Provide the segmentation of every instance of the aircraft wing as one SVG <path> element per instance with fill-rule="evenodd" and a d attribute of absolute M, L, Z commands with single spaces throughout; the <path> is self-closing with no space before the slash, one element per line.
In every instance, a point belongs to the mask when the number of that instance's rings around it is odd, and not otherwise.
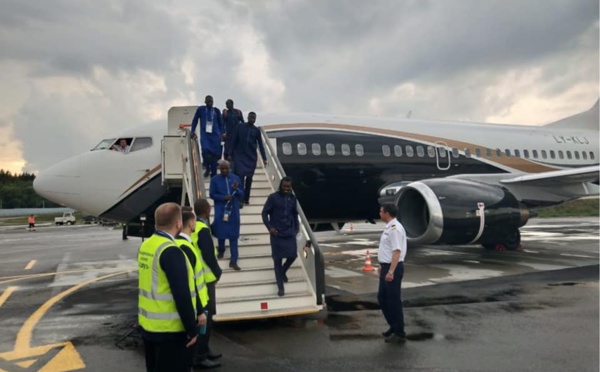
<path fill-rule="evenodd" d="M 499 180 L 500 184 L 513 185 L 520 184 L 534 186 L 558 186 L 566 184 L 590 182 L 598 182 L 599 179 L 600 165 L 596 165 L 586 167 L 571 169 L 529 174 Z"/>

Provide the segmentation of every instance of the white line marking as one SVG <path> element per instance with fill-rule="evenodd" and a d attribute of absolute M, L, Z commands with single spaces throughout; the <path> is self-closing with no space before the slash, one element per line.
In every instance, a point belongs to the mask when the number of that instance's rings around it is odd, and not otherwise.
<path fill-rule="evenodd" d="M 32 260 L 26 265 L 27 266 L 23 269 L 28 270 L 32 269 L 35 264 L 38 261 L 34 260 Z"/>
<path fill-rule="evenodd" d="M 584 258 L 597 258 L 597 257 L 585 255 L 569 254 L 565 253 L 561 253 L 561 256 L 577 257 Z"/>

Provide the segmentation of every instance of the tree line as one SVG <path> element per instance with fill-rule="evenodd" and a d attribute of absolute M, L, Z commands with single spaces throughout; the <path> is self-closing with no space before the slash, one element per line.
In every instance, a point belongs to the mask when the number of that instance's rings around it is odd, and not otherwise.
<path fill-rule="evenodd" d="M 33 186 L 33 182 L 35 178 L 35 174 L 29 173 L 14 173 L 0 169 L 0 208 L 4 209 L 21 208 L 61 207 L 59 205 L 41 197 L 35 193 Z"/>

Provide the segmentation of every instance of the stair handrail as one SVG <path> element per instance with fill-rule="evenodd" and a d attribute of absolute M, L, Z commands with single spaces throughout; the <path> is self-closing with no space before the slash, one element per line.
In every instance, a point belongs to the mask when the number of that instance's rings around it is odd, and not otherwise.
<path fill-rule="evenodd" d="M 185 151 L 183 156 L 184 168 L 183 167 L 184 176 L 187 172 L 187 179 L 192 183 L 189 185 L 188 196 L 190 204 L 192 207 L 197 199 L 204 198 L 208 198 L 206 191 L 203 174 L 200 165 L 200 147 L 197 139 L 192 138 L 190 129 L 191 125 L 187 124 L 181 124 L 179 127 L 183 143 L 185 147 Z"/>
<path fill-rule="evenodd" d="M 304 243 L 302 247 L 298 246 L 298 252 L 300 256 L 308 260 L 308 256 L 313 256 L 314 270 L 309 277 L 312 288 L 316 296 L 317 305 L 325 305 L 325 269 L 324 258 L 316 238 L 313 233 L 308 220 L 299 202 L 297 202 L 297 209 L 301 222 L 301 227 L 304 239 Z M 281 179 L 286 176 L 284 169 L 280 162 L 264 128 L 259 127 L 267 158 L 268 164 L 265 168 L 269 180 L 274 190 L 278 189 Z M 309 275 L 308 270 L 304 264 L 305 260 L 301 260 L 303 268 Z"/>

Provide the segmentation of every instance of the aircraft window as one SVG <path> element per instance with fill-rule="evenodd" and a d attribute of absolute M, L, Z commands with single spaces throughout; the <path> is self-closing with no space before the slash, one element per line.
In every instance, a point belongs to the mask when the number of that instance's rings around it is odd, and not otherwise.
<path fill-rule="evenodd" d="M 432 146 L 428 146 L 427 148 L 427 152 L 429 157 L 434 158 L 435 156 L 435 148 Z"/>
<path fill-rule="evenodd" d="M 558 153 L 560 159 L 564 159 L 564 155 L 562 150 L 559 150 Z"/>
<path fill-rule="evenodd" d="M 105 139 L 103 140 L 90 151 L 93 151 L 109 149 L 112 146 L 116 139 L 114 138 L 110 139 Z"/>
<path fill-rule="evenodd" d="M 413 147 L 410 145 L 406 145 L 405 150 L 407 156 L 409 157 L 413 157 L 414 155 Z"/>
<path fill-rule="evenodd" d="M 313 143 L 312 146 L 312 154 L 316 156 L 320 156 L 321 154 L 321 148 L 320 144 L 316 143 Z"/>
<path fill-rule="evenodd" d="M 550 150 L 550 155 L 551 159 L 555 159 L 556 157 L 555 151 L 554 150 Z"/>
<path fill-rule="evenodd" d="M 446 153 L 446 148 L 442 147 L 439 147 L 439 154 L 441 158 L 445 158 L 447 156 Z"/>
<path fill-rule="evenodd" d="M 574 151 L 575 159 L 580 159 L 580 156 L 578 151 Z"/>
<path fill-rule="evenodd" d="M 151 147 L 153 143 L 151 137 L 138 137 L 140 138 L 135 138 L 132 145 L 131 146 L 130 152 L 137 151 L 147 148 Z"/>
<path fill-rule="evenodd" d="M 505 149 L 505 154 L 508 158 L 509 157 L 511 156 L 511 152 L 510 149 Z"/>
<path fill-rule="evenodd" d="M 471 153 L 470 149 L 466 148 L 464 149 L 465 157 L 469 158 L 471 157 Z"/>
<path fill-rule="evenodd" d="M 417 146 L 416 148 L 418 157 L 424 157 L 425 155 L 425 151 L 423 147 L 424 146 Z"/>
<path fill-rule="evenodd" d="M 350 154 L 350 146 L 347 144 L 342 144 L 341 149 L 343 155 L 345 156 L 349 156 Z"/>
<path fill-rule="evenodd" d="M 402 147 L 399 145 L 395 145 L 394 148 L 394 152 L 396 157 L 401 157 L 402 155 Z"/>
<path fill-rule="evenodd" d="M 383 145 L 382 148 L 383 155 L 386 157 L 389 157 L 391 155 L 391 151 L 390 146 L 386 145 Z"/>
<path fill-rule="evenodd" d="M 492 157 L 492 154 L 491 149 L 487 148 L 485 149 L 486 151 L 486 157 Z"/>
<path fill-rule="evenodd" d="M 537 159 L 538 157 L 538 151 L 536 150 L 532 150 L 533 158 Z"/>
<path fill-rule="evenodd" d="M 357 156 L 363 156 L 364 154 L 364 149 L 362 145 L 360 144 L 356 144 L 355 147 L 355 151 Z"/>
<path fill-rule="evenodd" d="M 496 156 L 498 157 L 502 157 L 502 150 L 498 149 L 496 149 Z"/>
<path fill-rule="evenodd" d="M 329 156 L 331 156 L 335 155 L 335 145 L 330 143 L 326 145 L 326 151 Z"/>
<path fill-rule="evenodd" d="M 572 156 L 571 151 L 566 151 L 566 154 L 568 159 L 572 159 Z"/>
<path fill-rule="evenodd" d="M 282 145 L 282 150 L 284 155 L 291 155 L 292 153 L 292 147 L 291 143 L 287 142 L 284 142 Z"/>
<path fill-rule="evenodd" d="M 476 148 L 475 150 L 475 154 L 477 157 L 481 157 L 482 156 L 482 152 L 480 148 Z M 465 151 L 466 153 L 466 148 Z"/>
<path fill-rule="evenodd" d="M 299 155 L 306 155 L 307 153 L 307 149 L 306 144 L 302 143 L 298 143 L 297 147 Z"/>
<path fill-rule="evenodd" d="M 594 160 L 595 159 L 595 155 L 593 151 L 592 153 L 590 150 L 589 156 L 590 154 L 590 159 Z"/>
<path fill-rule="evenodd" d="M 541 150 L 541 155 L 543 159 L 547 159 L 547 151 L 545 150 Z"/>
<path fill-rule="evenodd" d="M 458 158 L 459 156 L 459 150 L 456 148 L 452 148 L 452 154 L 454 158 Z"/>
<path fill-rule="evenodd" d="M 529 150 L 523 150 L 524 156 L 524 158 L 529 159 Z"/>
<path fill-rule="evenodd" d="M 587 152 L 583 151 L 582 152 L 582 156 L 584 160 L 587 160 Z"/>
<path fill-rule="evenodd" d="M 514 151 L 514 156 L 516 157 L 520 157 L 520 150 L 516 149 Z"/>

